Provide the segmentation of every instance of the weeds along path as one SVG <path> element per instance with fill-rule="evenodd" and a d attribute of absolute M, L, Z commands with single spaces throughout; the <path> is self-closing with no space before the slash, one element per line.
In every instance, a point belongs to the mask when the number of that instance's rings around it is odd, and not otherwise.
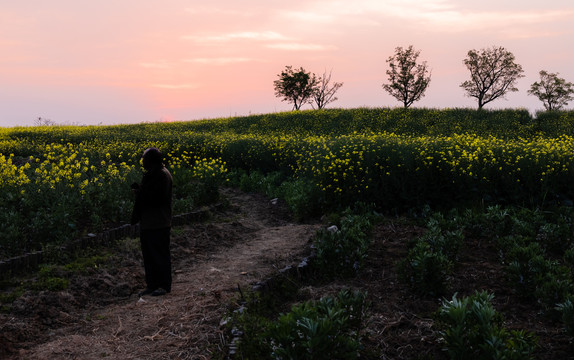
<path fill-rule="evenodd" d="M 40 343 L 26 346 L 11 358 L 22 359 L 207 359 L 220 352 L 225 343 L 220 322 L 234 299 L 238 297 L 238 287 L 248 291 L 252 284 L 271 276 L 277 270 L 297 263 L 309 253 L 310 241 L 319 225 L 315 224 L 298 224 L 291 221 L 289 213 L 282 204 L 273 204 L 267 199 L 259 195 L 242 193 L 236 190 L 224 189 L 222 195 L 230 201 L 230 207 L 214 216 L 210 221 L 174 229 L 172 236 L 173 267 L 175 272 L 172 293 L 162 297 L 146 297 L 139 299 L 135 292 L 128 298 L 109 299 L 108 305 L 85 310 L 77 309 L 77 313 L 70 312 L 68 322 L 65 315 L 58 314 L 59 318 L 63 317 L 65 325 L 54 329 L 47 329 Z M 135 285 L 140 289 L 143 282 L 143 269 L 139 261 L 133 261 L 132 268 L 123 274 L 141 282 Z M 120 281 L 123 279 L 113 278 L 108 281 Z"/>

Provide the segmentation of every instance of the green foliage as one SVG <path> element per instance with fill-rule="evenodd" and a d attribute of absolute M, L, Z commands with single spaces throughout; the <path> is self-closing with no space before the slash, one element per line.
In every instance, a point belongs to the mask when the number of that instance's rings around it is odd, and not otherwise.
<path fill-rule="evenodd" d="M 95 269 L 106 263 L 111 256 L 108 254 L 99 254 L 92 256 L 80 257 L 69 263 L 64 265 L 64 269 L 69 272 L 76 273 L 88 273 L 91 269 Z"/>
<path fill-rule="evenodd" d="M 415 102 L 421 99 L 424 95 L 425 91 L 429 84 L 431 77 L 426 62 L 417 63 L 417 61 L 420 51 L 414 50 L 412 45 L 405 49 L 398 47 L 395 50 L 395 54 L 387 59 L 390 69 L 386 71 L 388 77 L 389 83 L 383 85 L 383 88 L 399 101 L 403 103 L 404 108 L 407 108 Z"/>
<path fill-rule="evenodd" d="M 238 346 L 238 354 L 245 359 L 357 359 L 361 348 L 361 332 L 365 325 L 366 312 L 368 307 L 365 293 L 348 290 L 341 290 L 335 297 L 325 297 L 317 301 L 308 301 L 291 307 L 290 311 L 280 315 L 275 321 L 265 317 L 257 304 L 261 305 L 261 299 L 248 303 L 256 306 L 255 312 L 251 306 L 244 308 L 234 314 L 234 334 L 241 334 Z"/>
<path fill-rule="evenodd" d="M 0 293 L 0 312 L 9 312 L 11 309 L 11 305 L 15 300 L 19 298 L 24 294 L 25 290 L 22 286 L 17 287 L 7 291 L 3 289 Z"/>
<path fill-rule="evenodd" d="M 50 291 L 59 291 L 67 289 L 69 283 L 68 279 L 61 278 L 57 277 L 42 277 L 35 283 L 30 286 L 31 289 L 39 291 L 47 290 Z"/>
<path fill-rule="evenodd" d="M 568 111 L 546 111 L 537 113 L 535 121 L 532 122 L 533 132 L 546 136 L 555 136 L 558 134 L 572 134 L 572 124 L 574 121 L 574 111 L 570 110 Z"/>
<path fill-rule="evenodd" d="M 300 110 L 301 106 L 310 101 L 314 93 L 317 82 L 315 74 L 307 73 L 302 67 L 297 70 L 293 70 L 292 66 L 288 66 L 278 75 L 279 79 L 274 81 L 275 95 L 283 99 L 281 100 L 293 103 L 293 110 Z"/>
<path fill-rule="evenodd" d="M 59 291 L 64 290 L 69 286 L 69 281 L 59 267 L 52 265 L 47 265 L 40 268 L 37 280 L 29 285 L 28 287 L 33 290 L 40 291 L 46 290 L 51 291 Z"/>
<path fill-rule="evenodd" d="M 542 100 L 544 106 L 547 111 L 559 110 L 566 106 L 573 98 L 574 92 L 574 84 L 566 81 L 565 79 L 558 77 L 558 73 L 549 73 L 544 70 L 539 71 L 540 78 L 540 82 L 534 82 L 528 91 L 528 94 L 536 96 L 541 102 Z"/>
<path fill-rule="evenodd" d="M 439 251 L 434 251 L 430 244 L 419 240 L 409 252 L 406 258 L 400 261 L 398 268 L 400 279 L 411 286 L 416 292 L 422 295 L 440 295 L 445 293 L 448 287 L 448 276 L 451 272 L 453 267 L 452 261 L 444 254 Z"/>
<path fill-rule="evenodd" d="M 395 54 L 387 59 L 390 68 L 387 72 L 389 83 L 382 86 L 389 94 L 402 103 L 405 109 L 412 105 L 416 101 L 420 100 L 423 96 L 430 82 L 430 73 L 425 60 L 418 65 L 417 60 L 421 51 L 414 50 L 411 44 L 406 50 L 399 46 L 395 50 Z"/>
<path fill-rule="evenodd" d="M 334 298 L 327 297 L 315 302 L 307 302 L 300 305 L 293 306 L 290 312 L 281 316 L 269 329 L 269 336 L 272 349 L 271 359 L 311 359 L 315 360 L 326 359 L 359 359 L 360 341 L 360 334 L 363 324 L 364 313 L 366 306 L 364 294 L 347 290 L 341 292 Z"/>
<path fill-rule="evenodd" d="M 286 180 L 286 176 L 279 171 L 266 174 L 258 170 L 248 173 L 242 170 L 235 170 L 230 176 L 231 184 L 229 185 L 239 187 L 242 191 L 249 192 L 260 192 L 271 198 L 279 197 L 280 193 L 279 189 L 282 183 Z"/>
<path fill-rule="evenodd" d="M 572 248 L 572 208 L 560 208 L 544 211 L 521 209 L 500 209 L 487 211 L 489 221 L 481 223 L 488 224 L 494 231 L 489 230 L 484 233 L 496 236 L 502 263 L 506 265 L 505 269 L 510 284 L 519 296 L 530 301 L 536 301 L 546 315 L 552 318 L 560 317 L 558 304 L 564 304 L 566 300 L 574 294 L 574 285 L 572 260 L 574 259 Z"/>
<path fill-rule="evenodd" d="M 518 91 L 515 85 L 517 80 L 522 77 L 523 70 L 521 66 L 515 62 L 515 57 L 511 52 L 502 47 L 491 47 L 478 51 L 473 49 L 468 52 L 467 57 L 464 62 L 470 72 L 471 79 L 464 82 L 460 85 L 465 91 L 467 96 L 476 98 L 478 102 L 478 109 L 482 109 L 483 106 L 499 98 L 504 98 L 507 92 L 511 92 Z"/>
<path fill-rule="evenodd" d="M 461 220 L 457 217 L 450 219 L 445 218 L 441 213 L 434 213 L 427 221 L 427 232 L 415 240 L 406 258 L 400 261 L 398 267 L 400 279 L 411 286 L 418 293 L 424 295 L 443 295 L 448 289 L 448 277 L 451 273 L 458 256 L 459 251 L 464 242 L 464 236 L 462 229 L 450 230 L 457 227 Z"/>
<path fill-rule="evenodd" d="M 204 142 L 210 138 L 200 133 L 230 133 L 236 135 L 266 135 L 331 136 L 378 133 L 384 132 L 411 136 L 434 135 L 451 136 L 455 134 L 471 133 L 480 136 L 495 136 L 499 138 L 531 137 L 537 124 L 526 109 L 485 110 L 479 111 L 466 108 L 439 109 L 419 108 L 357 108 L 355 109 L 334 109 L 308 110 L 296 112 L 276 113 L 224 119 L 197 121 L 187 124 L 164 124 L 168 137 L 171 128 L 180 127 L 177 131 L 184 131 L 190 128 L 194 130 L 190 135 L 198 138 L 194 143 Z M 574 130 L 570 127 L 564 132 L 549 132 L 544 135 L 555 137 L 565 134 L 572 135 Z M 235 138 L 230 137 L 235 144 Z M 571 116 L 568 120 L 573 121 Z"/>
<path fill-rule="evenodd" d="M 443 300 L 439 313 L 439 319 L 440 333 L 444 338 L 446 350 L 451 359 L 463 359 L 467 360 L 478 359 L 513 359 L 520 360 L 533 358 L 532 354 L 536 345 L 535 337 L 526 331 L 516 330 L 509 331 L 502 327 L 503 320 L 501 315 L 496 312 L 492 305 L 493 295 L 483 291 L 470 296 L 458 299 L 455 293 L 450 301 Z"/>
<path fill-rule="evenodd" d="M 133 200 L 128 185 L 141 179 L 140 161 L 142 149 L 156 145 L 166 156 L 167 166 L 174 176 L 175 213 L 186 212 L 198 205 L 218 200 L 217 187 L 222 185 L 227 171 L 244 171 L 248 174 L 282 174 L 262 186 L 276 197 L 284 197 L 300 219 L 344 209 L 358 201 L 374 203 L 379 212 L 401 212 L 427 205 L 440 209 L 479 204 L 555 205 L 571 203 L 574 198 L 572 163 L 574 130 L 572 112 L 538 115 L 543 119 L 535 122 L 526 110 L 417 109 L 360 108 L 348 110 L 335 109 L 255 115 L 243 117 L 173 123 L 106 126 L 67 126 L 0 129 L 0 246 L 0 256 L 4 258 L 44 248 L 48 243 L 61 244 L 83 233 L 97 231 L 107 224 L 124 222 L 129 219 Z M 551 241 L 558 239 L 553 232 L 548 234 Z"/>
<path fill-rule="evenodd" d="M 508 257 L 511 261 L 508 266 L 507 270 L 511 284 L 515 287 L 521 296 L 535 299 L 540 303 L 544 310 L 551 314 L 557 303 L 562 302 L 570 294 L 574 294 L 574 285 L 570 268 L 560 265 L 557 261 L 546 258 L 538 243 L 534 242 L 524 246 L 517 245 L 511 250 Z"/>
<path fill-rule="evenodd" d="M 564 259 L 565 263 L 569 265 L 573 271 L 573 275 L 574 273 L 574 245 L 572 245 L 571 247 L 564 252 Z"/>
<path fill-rule="evenodd" d="M 438 224 L 434 223 L 431 219 L 427 225 L 428 229 L 426 233 L 422 236 L 419 241 L 427 243 L 432 251 L 444 254 L 449 259 L 456 262 L 458 255 L 458 253 L 464 242 L 464 235 L 462 229 L 450 230 L 445 230 Z"/>
<path fill-rule="evenodd" d="M 556 310 L 561 313 L 561 319 L 564 324 L 566 329 L 570 335 L 574 337 L 574 301 L 573 303 L 574 296 L 571 296 L 562 303 L 556 305 Z"/>
<path fill-rule="evenodd" d="M 322 229 L 317 232 L 313 243 L 316 253 L 316 257 L 313 262 L 314 266 L 321 270 L 321 274 L 327 276 L 339 276 L 337 277 L 354 276 L 361 269 L 366 259 L 369 247 L 371 243 L 370 232 L 372 226 L 373 216 L 367 213 L 359 214 L 352 214 L 350 210 L 346 210 L 340 220 L 337 229 Z"/>
<path fill-rule="evenodd" d="M 292 211 L 297 220 L 303 220 L 314 217 L 320 214 L 322 201 L 321 200 L 321 194 L 312 182 L 304 178 L 283 182 L 280 187 L 280 194 Z"/>
<path fill-rule="evenodd" d="M 540 226 L 537 241 L 543 244 L 547 251 L 555 253 L 562 254 L 569 248 L 572 243 L 572 230 L 571 217 L 567 223 L 564 223 L 564 218 L 558 218 L 556 223 L 546 223 Z"/>

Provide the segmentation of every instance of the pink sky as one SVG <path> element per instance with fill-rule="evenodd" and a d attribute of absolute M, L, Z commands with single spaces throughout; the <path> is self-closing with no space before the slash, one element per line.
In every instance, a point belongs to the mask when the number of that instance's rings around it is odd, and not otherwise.
<path fill-rule="evenodd" d="M 541 69 L 558 73 L 568 81 L 574 82 L 574 2 L 567 0 L 546 1 L 386 0 L 323 1 L 229 0 L 109 0 L 89 1 L 67 0 L 2 1 L 0 15 L 0 126 L 32 125 L 39 116 L 58 123 L 80 125 L 131 123 L 165 120 L 189 120 L 292 110 L 290 105 L 275 97 L 272 83 L 287 64 L 318 74 L 332 70 L 332 80 L 345 83 L 338 93 L 339 100 L 329 107 L 393 107 L 401 105 L 383 90 L 382 85 L 386 80 L 387 59 L 397 46 L 414 46 L 432 70 L 432 80 L 424 98 L 413 107 L 476 107 L 476 99 L 466 97 L 459 85 L 470 76 L 462 61 L 469 50 L 501 45 L 513 52 L 525 75 L 518 83 L 519 91 L 487 105 L 487 108 L 526 108 L 532 111 L 542 109 L 542 102 L 526 93 Z"/>

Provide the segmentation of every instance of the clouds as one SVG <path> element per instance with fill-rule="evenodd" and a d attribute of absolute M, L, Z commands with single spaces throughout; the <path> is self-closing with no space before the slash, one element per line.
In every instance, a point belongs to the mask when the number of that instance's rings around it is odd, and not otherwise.
<path fill-rule="evenodd" d="M 456 106 L 461 94 L 458 85 L 467 75 L 461 60 L 469 49 L 500 44 L 514 52 L 526 69 L 546 69 L 561 73 L 568 81 L 574 81 L 571 65 L 574 50 L 567 46 L 573 34 L 574 3 L 570 0 L 537 1 L 531 0 L 487 0 L 475 1 L 449 0 L 303 0 L 280 1 L 260 0 L 212 0 L 208 2 L 196 0 L 134 0 L 86 2 L 68 0 L 7 1 L 0 14 L 1 90 L 10 95 L 16 90 L 21 102 L 29 104 L 28 94 L 41 94 L 47 105 L 59 94 L 74 94 L 83 99 L 92 99 L 97 109 L 102 93 L 124 94 L 139 107 L 167 109 L 171 106 L 182 112 L 171 114 L 176 118 L 193 118 L 193 113 L 184 114 L 204 106 L 203 115 L 224 108 L 229 115 L 231 107 L 263 112 L 283 109 L 273 96 L 272 81 L 285 65 L 302 66 L 308 71 L 317 72 L 333 68 L 338 81 L 346 82 L 340 97 L 340 104 L 346 106 L 393 105 L 392 100 L 386 99 L 380 85 L 384 81 L 385 61 L 396 46 L 415 45 L 433 68 L 433 82 L 422 106 Z M 267 104 L 266 108 L 254 108 L 249 104 Z M 97 96 L 90 93 L 90 87 L 99 89 Z M 9 118 L 10 114 L 3 112 L 0 117 Z"/>
<path fill-rule="evenodd" d="M 192 83 L 186 83 L 182 84 L 153 84 L 150 86 L 157 88 L 171 90 L 183 90 L 196 89 L 200 87 L 200 84 Z"/>
<path fill-rule="evenodd" d="M 310 1 L 295 11 L 279 11 L 278 16 L 294 21 L 316 25 L 335 24 L 339 26 L 382 26 L 390 20 L 394 23 L 398 18 L 401 22 L 403 29 L 408 28 L 411 24 L 429 31 L 439 33 L 458 33 L 484 30 L 488 31 L 538 25 L 554 25 L 558 23 L 569 23 L 574 15 L 574 4 L 563 2 L 568 8 L 552 9 L 548 4 L 526 0 L 503 2 L 491 0 L 481 1 L 480 6 L 474 7 L 473 3 L 464 3 L 452 0 L 367 0 L 345 1 L 341 0 L 331 1 Z M 544 32 L 545 36 L 552 35 L 552 32 Z"/>
<path fill-rule="evenodd" d="M 190 40 L 194 42 L 205 44 L 226 42 L 246 40 L 251 41 L 290 40 L 290 38 L 274 31 L 243 31 L 239 32 L 235 32 L 215 34 L 205 35 L 188 35 L 180 37 L 184 40 Z"/>
<path fill-rule="evenodd" d="M 337 50 L 339 47 L 332 45 L 328 45 L 309 43 L 305 43 L 289 42 L 287 43 L 281 43 L 271 44 L 267 45 L 268 48 L 289 51 L 322 51 Z"/>
<path fill-rule="evenodd" d="M 244 57 L 216 57 L 212 58 L 203 58 L 185 59 L 184 62 L 191 63 L 220 66 L 243 63 L 252 62 L 257 62 L 261 61 L 260 59 Z"/>
<path fill-rule="evenodd" d="M 257 45 L 262 43 L 263 48 L 287 51 L 325 51 L 338 49 L 335 45 L 311 43 L 305 42 L 305 39 L 288 36 L 275 31 L 246 31 L 242 32 L 236 32 L 215 34 L 203 35 L 190 35 L 182 36 L 182 40 L 188 40 L 200 45 L 211 46 L 219 46 L 223 43 L 231 44 L 252 45 Z M 214 58 L 213 60 L 220 64 L 248 61 L 252 59 L 241 57 L 233 58 Z M 206 58 L 194 59 L 194 62 L 201 63 L 206 63 Z"/>

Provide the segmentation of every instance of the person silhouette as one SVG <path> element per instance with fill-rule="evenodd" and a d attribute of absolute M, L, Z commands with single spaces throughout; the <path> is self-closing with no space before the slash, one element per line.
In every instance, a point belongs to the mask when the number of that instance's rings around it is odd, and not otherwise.
<path fill-rule="evenodd" d="M 130 187 L 135 194 L 135 199 L 131 221 L 131 225 L 140 224 L 140 241 L 144 264 L 146 288 L 139 293 L 140 297 L 145 295 L 160 296 L 171 292 L 172 278 L 170 243 L 172 212 L 172 195 L 173 179 L 170 173 L 163 163 L 163 156 L 159 149 L 151 147 L 143 151 L 142 160 L 144 171 L 141 184 L 135 183 Z"/>

